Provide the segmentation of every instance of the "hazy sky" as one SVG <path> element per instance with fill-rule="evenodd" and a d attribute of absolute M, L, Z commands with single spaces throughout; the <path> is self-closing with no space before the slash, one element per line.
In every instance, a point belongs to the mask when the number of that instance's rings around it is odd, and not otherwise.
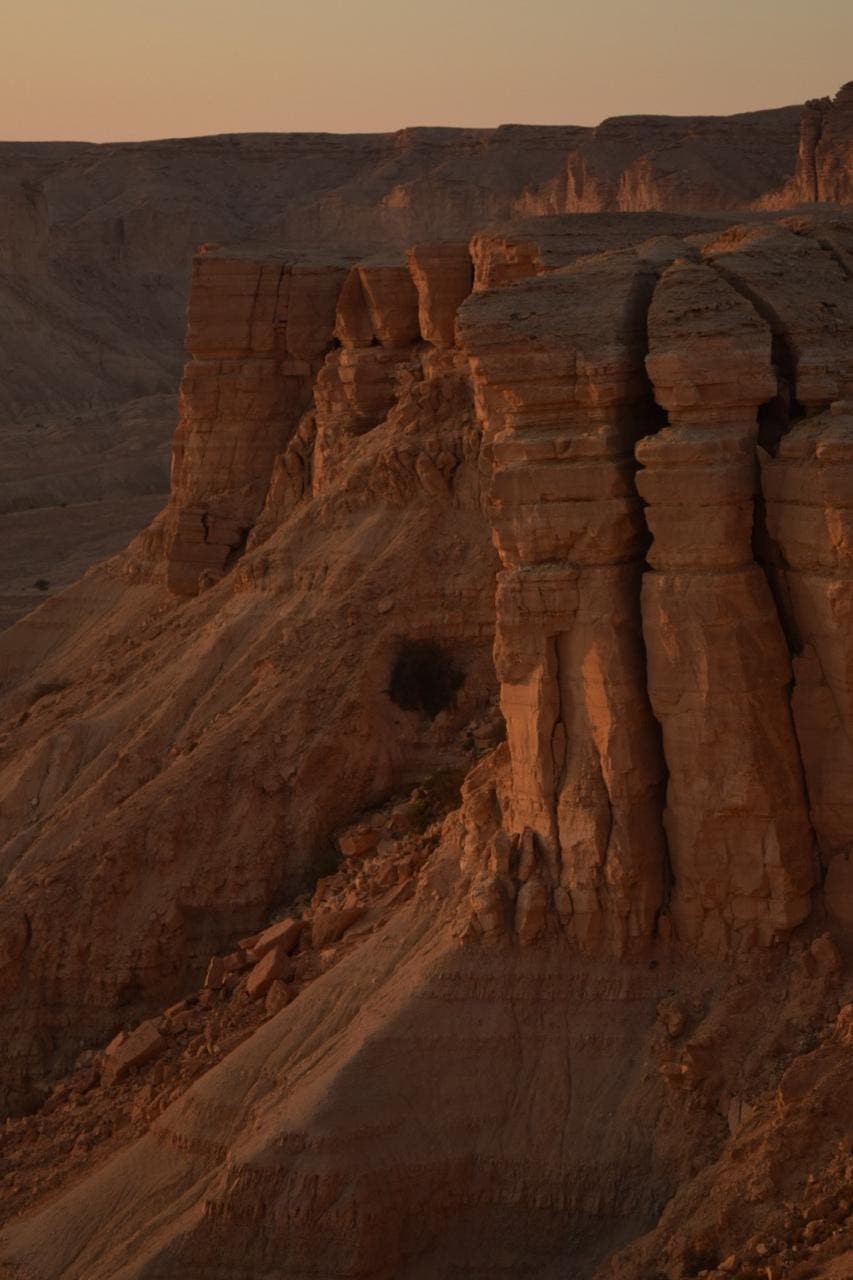
<path fill-rule="evenodd" d="M 796 102 L 832 93 L 853 75 L 853 0 L 572 0 L 314 0 L 0 0 L 0 139 L 129 139 L 240 131 L 386 131 L 413 124 L 492 125 L 504 122 L 595 123 L 608 115 L 632 113 L 727 113 Z"/>

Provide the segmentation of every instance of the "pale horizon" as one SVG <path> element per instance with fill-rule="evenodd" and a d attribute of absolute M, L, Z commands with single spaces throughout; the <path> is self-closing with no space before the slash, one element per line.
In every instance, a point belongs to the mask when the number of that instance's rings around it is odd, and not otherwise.
<path fill-rule="evenodd" d="M 853 9 L 848 0 L 816 0 L 807 11 L 792 0 L 727 0 L 693 11 L 681 0 L 657 0 L 645 10 L 626 0 L 605 0 L 596 6 L 535 0 L 521 6 L 505 0 L 433 0 L 428 9 L 389 0 L 370 0 L 361 7 L 330 0 L 323 6 L 246 0 L 239 12 L 223 0 L 153 0 L 138 11 L 112 0 L 34 0 L 5 18 L 3 76 L 0 80 L 0 137 L 5 141 L 128 142 L 239 133 L 387 133 L 410 127 L 492 128 L 505 123 L 591 126 L 608 117 L 624 115 L 728 115 L 792 105 L 832 94 L 853 77 Z"/>

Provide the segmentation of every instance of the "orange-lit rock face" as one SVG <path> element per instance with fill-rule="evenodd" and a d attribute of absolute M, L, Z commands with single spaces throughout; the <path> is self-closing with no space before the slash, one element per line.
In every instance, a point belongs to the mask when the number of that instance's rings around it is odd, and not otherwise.
<path fill-rule="evenodd" d="M 408 262 L 418 299 L 420 333 L 424 340 L 440 348 L 454 346 L 456 315 L 460 306 L 470 293 L 473 286 L 473 267 L 467 243 L 455 244 L 433 244 L 417 245 L 408 251 Z"/>
<path fill-rule="evenodd" d="M 643 258 L 617 254 L 493 292 L 475 293 L 461 315 L 491 464 L 490 513 L 504 568 L 498 587 L 496 658 L 512 762 L 512 789 L 504 818 L 511 832 L 535 831 L 553 884 L 570 897 L 574 931 L 588 942 L 603 927 L 618 946 L 649 929 L 671 875 L 664 916 L 676 935 L 714 953 L 782 935 L 808 917 L 816 844 L 825 845 L 814 803 L 822 795 L 823 822 L 845 830 L 847 734 L 831 747 L 829 688 L 819 695 L 809 723 L 803 687 L 823 680 L 811 650 L 798 657 L 799 612 L 808 613 L 807 633 L 823 613 L 824 640 L 835 629 L 843 648 L 847 627 L 839 612 L 831 626 L 822 601 L 804 599 L 805 581 L 784 536 L 804 538 L 807 488 L 785 462 L 799 435 L 789 424 L 849 392 L 853 312 L 846 271 L 846 228 L 792 219 L 787 225 L 742 227 L 686 245 L 662 240 L 645 245 Z M 757 442 L 774 451 L 782 438 L 779 459 L 765 460 L 769 516 L 758 484 Z M 842 854 L 833 876 L 844 885 L 849 847 L 836 830 L 826 849 Z M 771 500 L 786 483 L 798 505 L 775 509 Z M 831 487 L 843 509 L 846 472 L 836 469 Z M 630 834 L 621 846 L 620 803 L 630 815 Z M 642 636 L 633 632 L 642 576 Z M 843 613 L 843 589 L 835 582 L 831 597 Z M 666 776 L 666 802 L 659 807 L 657 783 Z M 830 527 L 844 528 L 841 508 Z M 824 502 L 813 513 L 823 523 Z"/>
<path fill-rule="evenodd" d="M 623 949 L 630 940 L 650 937 L 662 899 L 665 855 L 660 815 L 661 760 L 657 732 L 646 697 L 639 611 L 639 579 L 646 532 L 633 479 L 632 446 L 649 407 L 643 363 L 644 304 L 654 279 L 649 266 L 630 252 L 571 268 L 538 281 L 474 295 L 459 316 L 493 462 L 488 502 L 503 567 L 498 586 L 495 654 L 512 764 L 511 801 L 504 819 L 512 833 L 534 832 L 541 846 L 548 883 L 562 894 L 573 932 L 585 946 Z"/>
<path fill-rule="evenodd" d="M 402 256 L 322 262 L 221 253 L 198 266 L 171 506 L 147 535 L 0 639 L 0 1098 L 17 1116 L 2 1129 L 0 1270 L 29 1280 L 88 1280 L 318 1274 L 379 1280 L 476 1273 L 621 1279 L 706 1272 L 837 1275 L 849 1214 L 853 886 L 851 578 L 850 221 L 818 214 L 732 227 L 658 216 L 552 219 L 543 233 L 484 232 L 472 254 L 429 242 Z M 476 258 L 482 287 L 460 306 Z"/>
<path fill-rule="evenodd" d="M 732 935 L 755 930 L 764 940 L 799 923 L 809 913 L 812 878 L 812 840 L 799 755 L 789 704 L 790 659 L 771 591 L 762 569 L 753 563 L 752 540 L 758 407 L 776 393 L 769 329 L 753 307 L 705 264 L 676 263 L 662 275 L 650 307 L 648 369 L 658 402 L 668 411 L 670 426 L 637 446 L 638 484 L 653 537 L 649 558 L 653 571 L 643 579 L 643 618 L 650 699 L 661 728 L 669 774 L 665 823 L 675 883 L 671 909 L 679 934 L 714 948 L 726 947 Z"/>
<path fill-rule="evenodd" d="M 181 416 L 173 445 L 171 541 L 168 557 L 168 582 L 176 593 L 191 595 L 221 576 L 242 552 L 264 504 L 275 460 L 284 451 L 311 399 L 313 376 L 333 338 L 339 294 L 347 273 L 344 267 L 201 254 L 196 260 L 188 313 L 187 345 L 195 358 L 187 365 L 181 387 Z"/>
<path fill-rule="evenodd" d="M 781 551 L 786 604 L 795 648 L 792 705 L 818 847 L 826 872 L 825 891 L 829 912 L 849 928 L 851 921 L 851 852 L 853 848 L 853 805 L 849 782 L 853 759 L 853 478 L 853 404 L 839 401 L 830 412 L 799 423 L 782 441 L 777 456 L 762 458 L 762 482 L 767 504 L 768 529 Z"/>
<path fill-rule="evenodd" d="M 768 193 L 755 202 L 759 207 L 778 209 L 798 203 L 824 202 L 851 203 L 853 199 L 853 81 L 842 87 L 835 96 L 808 101 L 801 109 L 800 134 L 794 174 L 780 189 Z"/>

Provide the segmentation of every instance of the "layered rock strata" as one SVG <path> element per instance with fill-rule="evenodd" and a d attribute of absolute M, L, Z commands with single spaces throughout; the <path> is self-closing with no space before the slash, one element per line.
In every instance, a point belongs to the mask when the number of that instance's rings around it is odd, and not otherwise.
<path fill-rule="evenodd" d="M 648 659 L 648 691 L 661 730 L 669 773 L 665 822 L 674 882 L 671 910 L 678 936 L 722 952 L 734 936 L 770 940 L 777 932 L 789 930 L 808 916 L 812 881 L 811 833 L 800 758 L 789 705 L 791 663 L 768 580 L 752 556 L 758 407 L 776 394 L 769 329 L 751 305 L 705 265 L 679 261 L 663 273 L 650 307 L 648 368 L 657 402 L 669 412 L 669 426 L 637 444 L 638 484 L 653 540 L 648 555 L 651 571 L 643 580 L 643 627 Z"/>
<path fill-rule="evenodd" d="M 784 566 L 783 573 L 796 633 L 792 706 L 801 749 L 812 818 L 825 874 L 825 901 L 832 916 L 847 929 L 853 925 L 853 809 L 849 781 L 853 767 L 853 619 L 853 565 L 850 532 L 853 497 L 853 401 L 838 401 L 829 412 L 797 424 L 782 442 L 776 457 L 762 457 L 762 481 L 767 503 L 768 528 L 780 548 Z"/>
<path fill-rule="evenodd" d="M 512 279 L 532 237 L 489 232 L 474 245 L 327 262 L 214 249 L 199 260 L 173 503 L 151 533 L 0 639 L 0 1024 L 4 1105 L 23 1114 L 4 1128 L 0 1181 L 17 1213 L 0 1241 L 0 1265 L 21 1280 L 325 1274 L 385 1280 L 486 1272 L 541 1277 L 730 1274 L 770 1257 L 782 1280 L 814 1265 L 850 1219 L 849 1100 L 851 885 L 848 689 L 850 391 L 849 228 L 842 217 L 803 216 L 721 231 L 680 219 L 657 241 L 625 249 L 631 225 L 602 224 L 603 253 L 589 258 L 590 221 L 528 254 L 536 279 Z M 241 541 L 206 566 L 183 554 L 174 529 L 195 502 L 218 529 L 233 518 Z M 815 1216 L 784 1247 L 795 1203 Z M 452 316 L 477 260 L 481 288 Z M 508 736 L 495 705 L 492 639 Z"/>
<path fill-rule="evenodd" d="M 657 731 L 647 699 L 639 608 L 639 580 L 647 536 L 633 475 L 632 444 L 648 426 L 649 400 L 643 365 L 645 301 L 654 282 L 654 267 L 631 252 L 591 260 L 539 280 L 473 296 L 460 315 L 461 332 L 469 353 L 492 466 L 489 503 L 502 569 L 498 582 L 495 657 L 512 766 L 511 800 L 504 821 L 518 839 L 532 832 L 541 851 L 540 875 L 557 912 L 587 949 L 605 944 L 621 951 L 630 940 L 650 937 L 663 896 L 665 852 L 659 812 L 663 767 Z"/>
<path fill-rule="evenodd" d="M 779 191 L 769 192 L 757 202 L 759 207 L 777 209 L 798 203 L 831 202 L 850 204 L 853 195 L 853 81 L 844 85 L 833 98 L 827 97 L 806 102 L 801 109 L 799 142 L 795 170 L 791 178 Z"/>
<path fill-rule="evenodd" d="M 173 444 L 171 514 L 168 583 L 180 594 L 196 594 L 200 580 L 215 581 L 244 549 L 266 498 L 274 460 L 285 448 L 311 398 L 313 377 L 332 338 L 338 293 L 346 271 L 342 266 L 204 254 L 196 259 L 188 315 L 187 345 L 193 355 L 181 383 L 180 419 Z"/>

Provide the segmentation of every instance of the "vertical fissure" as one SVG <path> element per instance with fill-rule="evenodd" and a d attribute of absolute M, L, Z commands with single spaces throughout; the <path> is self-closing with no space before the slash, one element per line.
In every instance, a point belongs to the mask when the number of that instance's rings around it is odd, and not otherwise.
<path fill-rule="evenodd" d="M 831 105 L 830 98 L 815 99 L 807 103 L 805 107 L 815 110 L 815 130 L 812 142 L 809 177 L 812 193 L 812 200 L 817 204 L 820 200 L 820 189 L 818 165 L 818 153 L 823 136 L 827 111 Z"/>
<path fill-rule="evenodd" d="M 653 571 L 645 557 L 653 539 L 645 513 L 647 504 L 640 494 L 636 484 L 636 473 L 640 465 L 636 462 L 632 476 L 632 487 L 645 532 L 643 559 L 637 563 L 636 590 L 637 643 L 650 724 L 652 728 L 660 767 L 660 778 L 656 786 L 655 809 L 657 813 L 662 855 L 662 891 L 660 904 L 655 914 L 654 932 L 657 937 L 660 917 L 668 912 L 675 883 L 675 875 L 665 822 L 665 816 L 670 775 L 664 745 L 663 728 L 654 711 L 648 687 L 648 657 L 642 613 L 642 592 L 644 576 Z M 646 367 L 646 359 L 650 347 L 648 325 L 649 310 L 661 273 L 655 270 L 639 277 L 632 300 L 632 321 L 636 327 L 640 357 L 638 364 L 643 390 L 636 406 L 637 417 L 634 446 L 642 439 L 656 434 L 669 425 L 668 412 L 655 400 L 654 389 Z"/>

